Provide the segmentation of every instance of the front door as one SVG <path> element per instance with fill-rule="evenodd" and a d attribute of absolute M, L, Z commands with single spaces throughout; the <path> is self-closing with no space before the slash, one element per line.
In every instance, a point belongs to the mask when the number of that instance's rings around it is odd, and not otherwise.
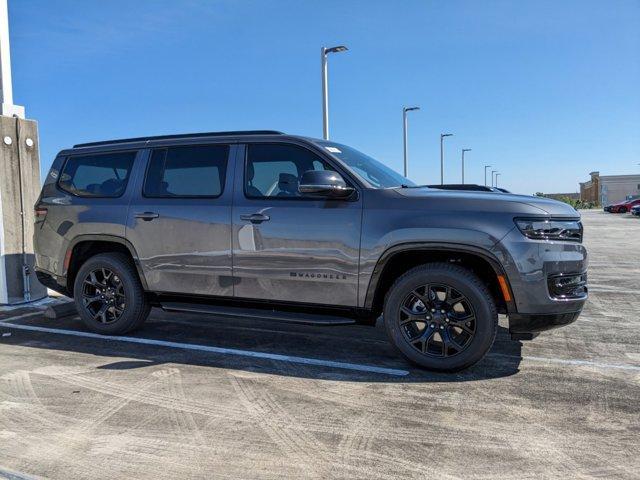
<path fill-rule="evenodd" d="M 298 191 L 298 180 L 305 171 L 316 169 L 335 169 L 329 162 L 304 146 L 285 143 L 266 143 L 240 146 L 236 171 L 232 219 L 233 223 L 233 265 L 236 298 L 254 299 L 347 306 L 356 306 L 357 299 L 359 252 L 362 202 L 355 193 L 350 199 L 316 199 L 303 196 Z"/>
<path fill-rule="evenodd" d="M 138 178 L 137 193 L 129 209 L 126 236 L 136 249 L 149 289 L 153 291 L 194 295 L 233 296 L 233 286 L 231 252 L 231 208 L 233 168 L 232 156 L 235 152 L 235 146 L 217 144 L 172 146 L 151 149 L 143 178 Z"/>

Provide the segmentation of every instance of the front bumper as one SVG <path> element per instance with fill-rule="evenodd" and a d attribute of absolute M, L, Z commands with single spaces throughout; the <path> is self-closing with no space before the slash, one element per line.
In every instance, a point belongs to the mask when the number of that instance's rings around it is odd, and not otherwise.
<path fill-rule="evenodd" d="M 532 339 L 540 332 L 572 323 L 577 319 L 588 297 L 586 278 L 588 267 L 588 256 L 583 244 L 575 242 L 530 240 L 518 230 L 514 228 L 494 247 L 493 252 L 501 263 L 508 278 L 514 301 L 508 311 L 510 332 L 515 339 Z M 578 277 L 579 282 L 554 283 L 555 279 L 570 278 Z"/>
<path fill-rule="evenodd" d="M 580 314 L 581 310 L 575 312 L 552 314 L 509 314 L 509 332 L 513 340 L 530 340 L 536 337 L 540 332 L 564 326 L 576 321 Z"/>
<path fill-rule="evenodd" d="M 550 291 L 549 280 L 556 277 L 578 275 L 586 273 L 588 269 L 587 251 L 582 244 L 575 242 L 530 240 L 514 227 L 493 249 L 493 253 L 503 266 L 513 294 L 514 304 L 508 313 L 535 315 L 546 314 L 553 315 L 577 312 L 581 310 L 587 298 L 586 288 L 583 297 L 559 298 Z"/>

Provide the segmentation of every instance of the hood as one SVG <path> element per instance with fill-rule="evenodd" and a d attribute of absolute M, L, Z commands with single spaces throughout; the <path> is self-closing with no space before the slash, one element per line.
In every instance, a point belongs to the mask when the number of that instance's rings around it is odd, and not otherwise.
<path fill-rule="evenodd" d="M 392 189 L 400 195 L 410 198 L 438 199 L 442 202 L 446 202 L 446 207 L 455 207 L 467 211 L 490 211 L 495 212 L 499 211 L 523 215 L 547 215 L 553 217 L 577 218 L 581 215 L 572 207 L 564 202 L 542 197 L 491 192 L 439 190 L 421 187 L 417 188 L 398 188 Z"/>

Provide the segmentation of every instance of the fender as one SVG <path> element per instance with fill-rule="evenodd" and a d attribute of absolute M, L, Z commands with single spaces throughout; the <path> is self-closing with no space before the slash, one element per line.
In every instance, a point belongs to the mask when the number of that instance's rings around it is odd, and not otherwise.
<path fill-rule="evenodd" d="M 71 259 L 71 254 L 76 245 L 82 242 L 89 241 L 99 241 L 117 243 L 126 247 L 133 258 L 134 263 L 144 290 L 148 292 L 148 285 L 139 261 L 139 258 L 134 246 L 126 238 L 114 235 L 98 234 L 83 234 L 75 237 L 69 242 L 65 256 L 65 262 L 63 274 L 66 278 L 67 274 L 67 267 L 68 263 Z"/>
<path fill-rule="evenodd" d="M 493 253 L 485 249 L 479 247 L 463 244 L 436 242 L 409 242 L 395 245 L 390 247 L 382 253 L 375 266 L 369 282 L 366 294 L 364 308 L 369 310 L 373 308 L 373 303 L 378 284 L 383 272 L 389 261 L 394 255 L 409 251 L 433 251 L 474 254 L 482 258 L 488 262 L 497 276 L 503 276 L 507 283 L 509 290 L 512 291 L 507 274 L 499 261 Z M 517 311 L 513 298 L 507 305 L 507 309 L 509 313 Z"/>

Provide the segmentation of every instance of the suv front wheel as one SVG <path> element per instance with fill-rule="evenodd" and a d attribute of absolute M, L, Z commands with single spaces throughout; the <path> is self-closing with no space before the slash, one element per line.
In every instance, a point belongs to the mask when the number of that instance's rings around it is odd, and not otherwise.
<path fill-rule="evenodd" d="M 472 272 L 457 265 L 445 263 L 434 263 L 419 266 L 410 270 L 397 279 L 386 295 L 383 315 L 385 327 L 390 340 L 408 360 L 425 368 L 437 371 L 457 371 L 468 367 L 481 360 L 491 347 L 496 335 L 498 321 L 495 303 L 486 285 Z"/>
<path fill-rule="evenodd" d="M 137 273 L 126 255 L 119 253 L 107 253 L 96 255 L 87 260 L 81 267 L 76 276 L 74 284 L 74 298 L 79 315 L 89 330 L 99 334 L 121 335 L 140 327 L 147 317 L 150 310 L 150 305 L 145 295 Z"/>

